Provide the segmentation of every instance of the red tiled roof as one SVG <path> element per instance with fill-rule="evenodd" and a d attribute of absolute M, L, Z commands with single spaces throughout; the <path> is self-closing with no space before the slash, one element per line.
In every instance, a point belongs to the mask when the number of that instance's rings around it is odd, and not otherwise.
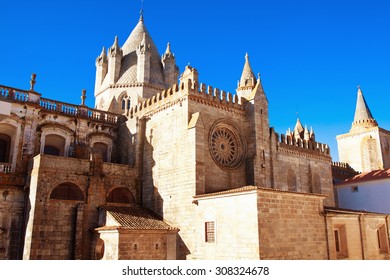
<path fill-rule="evenodd" d="M 112 206 L 108 206 L 104 208 L 107 214 L 111 215 L 114 220 L 118 222 L 119 226 L 113 228 L 125 229 L 144 230 L 179 230 L 176 228 L 171 226 L 162 220 L 162 219 L 152 212 L 148 210 L 137 205 L 128 207 Z M 99 229 L 112 229 L 113 227 L 112 225 L 107 225 Z"/>
<path fill-rule="evenodd" d="M 324 209 L 325 213 L 333 213 L 352 214 L 367 214 L 380 215 L 384 215 L 388 216 L 388 214 L 384 213 L 367 211 L 365 210 L 359 210 L 343 208 L 334 207 L 328 206 L 324 206 Z"/>
<path fill-rule="evenodd" d="M 336 184 L 336 186 L 347 185 L 351 184 L 352 183 L 358 183 L 372 181 L 387 179 L 390 179 L 390 167 L 389 169 L 379 170 L 375 170 L 370 172 L 364 173 L 359 174 L 353 177 L 347 179 Z"/>

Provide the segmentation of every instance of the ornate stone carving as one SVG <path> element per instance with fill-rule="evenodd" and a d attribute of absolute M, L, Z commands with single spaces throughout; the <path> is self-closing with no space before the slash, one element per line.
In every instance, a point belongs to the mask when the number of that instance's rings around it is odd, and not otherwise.
<path fill-rule="evenodd" d="M 246 148 L 245 143 L 241 134 L 239 130 L 232 124 L 225 121 L 221 121 L 215 124 L 214 124 L 210 131 L 209 140 L 209 149 L 211 156 L 217 165 L 222 168 L 233 169 L 238 168 L 242 163 L 245 157 Z"/>

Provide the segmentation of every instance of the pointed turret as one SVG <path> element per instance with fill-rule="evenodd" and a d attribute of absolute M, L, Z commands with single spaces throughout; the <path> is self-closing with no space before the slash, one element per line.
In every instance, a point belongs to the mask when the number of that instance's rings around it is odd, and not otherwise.
<path fill-rule="evenodd" d="M 108 54 L 109 52 L 108 63 L 108 83 L 111 84 L 116 83 L 119 77 L 121 66 L 121 61 L 123 56 L 123 52 L 121 48 L 119 47 L 118 42 L 118 37 L 116 36 L 113 44 L 109 49 Z"/>
<path fill-rule="evenodd" d="M 169 47 L 166 53 L 166 59 L 170 58 L 173 62 L 172 70 L 166 71 L 163 65 L 162 59 L 145 25 L 143 13 L 141 9 L 140 17 L 136 25 L 121 48 L 116 37 L 113 44 L 107 52 L 108 68 L 105 75 L 104 71 L 104 67 L 100 69 L 97 63 L 97 76 L 95 91 L 95 106 L 99 109 L 117 113 L 123 113 L 122 108 L 122 100 L 125 93 L 135 104 L 144 99 L 148 98 L 172 85 L 177 82 L 178 72 L 173 55 Z M 175 73 L 166 79 L 164 73 Z M 105 59 L 102 55 L 99 61 L 104 61 Z"/>
<path fill-rule="evenodd" d="M 310 138 L 310 140 L 315 141 L 315 134 L 313 129 L 311 126 L 310 130 L 310 134 L 309 132 Z"/>
<path fill-rule="evenodd" d="M 238 86 L 236 90 L 237 95 L 240 100 L 242 96 L 248 100 L 253 99 L 254 95 L 258 90 L 262 91 L 261 81 L 260 79 L 260 75 L 258 75 L 258 79 L 256 81 L 256 78 L 253 72 L 249 61 L 249 57 L 247 53 L 246 52 L 245 58 L 245 62 L 241 76 L 240 80 L 238 82 Z"/>
<path fill-rule="evenodd" d="M 171 51 L 170 43 L 168 41 L 166 50 L 163 55 L 162 54 L 161 61 L 163 66 L 163 70 L 165 83 L 166 88 L 170 88 L 173 84 L 177 83 L 178 78 L 179 70 L 176 64 L 174 55 Z"/>
<path fill-rule="evenodd" d="M 296 124 L 294 128 L 294 132 L 293 132 L 295 139 L 303 139 L 304 129 L 301 123 L 299 118 L 297 118 L 297 120 Z"/>
<path fill-rule="evenodd" d="M 109 52 L 111 56 L 115 56 L 119 55 L 122 56 L 123 54 L 123 53 L 120 47 L 119 48 L 118 40 L 118 36 L 115 36 L 114 42 L 112 46 L 109 50 Z"/>
<path fill-rule="evenodd" d="M 151 70 L 150 66 L 151 50 L 151 46 L 145 32 L 143 34 L 142 40 L 140 44 L 137 48 L 136 50 L 137 56 L 137 81 L 140 83 L 149 83 L 150 79 L 150 70 Z"/>
<path fill-rule="evenodd" d="M 357 96 L 356 108 L 355 111 L 354 120 L 352 124 L 351 131 L 357 131 L 372 127 L 378 126 L 378 125 L 375 119 L 374 119 L 366 102 L 360 87 L 358 87 Z"/>
<path fill-rule="evenodd" d="M 255 86 L 256 82 L 256 78 L 254 74 L 250 65 L 248 53 L 246 53 L 245 58 L 245 62 L 241 77 L 238 85 L 238 89 L 236 90 L 240 90 L 250 88 L 254 89 L 252 88 Z"/>
<path fill-rule="evenodd" d="M 303 140 L 307 141 L 310 140 L 310 134 L 308 129 L 306 125 L 305 126 L 304 131 L 304 135 Z"/>
<path fill-rule="evenodd" d="M 99 89 L 105 78 L 108 71 L 108 61 L 105 47 L 103 47 L 102 50 L 101 54 L 97 57 L 96 62 L 96 70 L 95 87 L 95 91 L 96 93 Z"/>

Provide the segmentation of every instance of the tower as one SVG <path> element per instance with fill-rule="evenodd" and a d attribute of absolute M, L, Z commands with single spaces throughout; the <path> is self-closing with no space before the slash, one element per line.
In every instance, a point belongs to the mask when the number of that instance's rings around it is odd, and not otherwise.
<path fill-rule="evenodd" d="M 166 50 L 162 56 L 161 60 L 163 67 L 165 83 L 166 87 L 169 87 L 177 82 L 178 78 L 179 69 L 176 65 L 174 54 L 171 51 L 170 43 L 168 42 Z"/>
<path fill-rule="evenodd" d="M 272 155 L 270 140 L 270 132 L 268 112 L 268 101 L 262 86 L 260 75 L 260 73 L 256 79 L 251 67 L 248 54 L 246 54 L 243 70 L 236 91 L 238 97 L 240 101 L 246 100 L 246 109 L 252 132 L 250 140 L 251 144 L 248 150 L 249 154 L 248 165 L 248 183 L 264 187 L 271 187 L 271 178 L 272 166 L 270 162 Z"/>
<path fill-rule="evenodd" d="M 347 163 L 357 171 L 364 172 L 368 172 L 374 170 L 390 168 L 390 150 L 389 146 L 390 140 L 390 132 L 379 127 L 370 110 L 360 87 L 358 86 L 355 112 L 353 121 L 349 132 L 336 137 L 338 145 L 339 161 Z"/>
<path fill-rule="evenodd" d="M 106 53 L 104 47 L 102 52 L 97 59 L 96 64 L 95 103 L 95 107 L 100 110 L 109 111 L 115 113 L 126 114 L 131 106 L 139 103 L 159 92 L 170 87 L 177 82 L 178 72 L 178 68 L 175 63 L 175 59 L 169 47 L 161 58 L 154 42 L 145 25 L 142 12 L 138 22 L 123 45 L 120 47 L 118 38 L 116 36 L 113 44 Z"/>

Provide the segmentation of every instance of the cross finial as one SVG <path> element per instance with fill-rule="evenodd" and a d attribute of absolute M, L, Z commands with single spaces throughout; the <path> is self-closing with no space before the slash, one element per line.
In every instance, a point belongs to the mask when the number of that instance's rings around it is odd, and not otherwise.
<path fill-rule="evenodd" d="M 144 1 L 142 0 L 141 2 L 140 17 L 139 21 L 143 21 L 143 5 Z"/>

